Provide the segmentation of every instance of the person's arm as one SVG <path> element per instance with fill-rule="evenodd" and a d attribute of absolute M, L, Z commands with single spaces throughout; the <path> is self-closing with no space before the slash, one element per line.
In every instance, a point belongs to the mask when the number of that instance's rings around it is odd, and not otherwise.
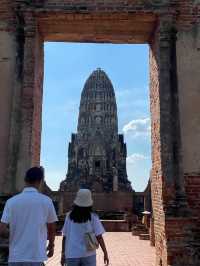
<path fill-rule="evenodd" d="M 47 256 L 49 257 L 49 258 L 53 256 L 54 252 L 54 244 L 56 232 L 56 227 L 55 223 L 48 223 L 47 225 L 48 239 L 49 243 L 47 248 L 48 252 Z"/>
<path fill-rule="evenodd" d="M 6 223 L 0 222 L 0 236 L 3 238 L 8 238 L 9 236 L 9 232 L 8 225 Z"/>
<path fill-rule="evenodd" d="M 8 227 L 10 223 L 11 219 L 11 212 L 10 208 L 11 208 L 9 200 L 8 200 L 5 205 L 1 219 L 0 224 L 0 236 L 4 238 L 8 238 L 9 236 L 9 229 Z"/>
<path fill-rule="evenodd" d="M 48 209 L 47 226 L 48 239 L 49 243 L 47 249 L 48 252 L 47 255 L 49 258 L 53 256 L 54 252 L 54 244 L 56 232 L 56 221 L 58 221 L 58 220 L 54 206 L 52 200 L 49 199 L 48 204 Z"/>
<path fill-rule="evenodd" d="M 64 235 L 62 241 L 62 245 L 61 260 L 61 265 L 64 266 L 65 262 L 65 248 L 66 238 Z"/>
<path fill-rule="evenodd" d="M 109 264 L 109 260 L 107 251 L 106 246 L 104 240 L 102 236 L 105 232 L 105 230 L 99 218 L 96 214 L 93 214 L 92 217 L 92 223 L 93 229 L 97 239 L 98 243 L 99 243 L 104 254 L 104 261 L 105 265 L 108 265 Z"/>
<path fill-rule="evenodd" d="M 105 243 L 103 238 L 102 235 L 100 235 L 96 236 L 96 237 L 101 247 L 104 254 L 104 261 L 105 265 L 109 265 L 109 260 L 107 251 Z"/>

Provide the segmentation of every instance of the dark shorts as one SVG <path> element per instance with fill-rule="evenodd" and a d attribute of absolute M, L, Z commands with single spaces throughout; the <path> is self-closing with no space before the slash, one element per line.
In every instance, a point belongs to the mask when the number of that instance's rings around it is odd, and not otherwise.
<path fill-rule="evenodd" d="M 10 262 L 9 261 L 8 266 L 42 266 L 45 264 L 41 262 Z"/>
<path fill-rule="evenodd" d="M 67 261 L 66 259 L 67 266 L 96 266 L 96 255 L 94 255 L 92 256 L 85 257 L 79 258 L 67 258 Z"/>

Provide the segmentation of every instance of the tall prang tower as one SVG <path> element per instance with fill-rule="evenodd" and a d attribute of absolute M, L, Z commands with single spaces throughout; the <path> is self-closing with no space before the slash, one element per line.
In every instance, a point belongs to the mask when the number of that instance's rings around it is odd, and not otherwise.
<path fill-rule="evenodd" d="M 76 192 L 80 187 L 86 187 L 95 192 L 128 191 L 132 191 L 131 185 L 127 177 L 126 164 L 126 160 L 127 154 L 126 145 L 122 134 L 118 134 L 118 128 L 117 107 L 113 85 L 105 72 L 99 68 L 97 70 L 93 71 L 85 83 L 81 96 L 79 111 L 78 125 L 76 134 L 72 134 L 71 141 L 68 148 L 68 171 L 65 180 L 61 182 L 60 189 L 62 191 Z"/>

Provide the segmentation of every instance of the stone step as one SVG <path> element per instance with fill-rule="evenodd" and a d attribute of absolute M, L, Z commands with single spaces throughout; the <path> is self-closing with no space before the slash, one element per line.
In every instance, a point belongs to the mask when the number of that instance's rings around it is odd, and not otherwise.
<path fill-rule="evenodd" d="M 140 240 L 150 240 L 150 235 L 148 234 L 140 234 L 139 237 Z"/>
<path fill-rule="evenodd" d="M 145 228 L 144 224 L 140 223 L 136 224 L 135 225 L 134 223 L 133 228 Z"/>
<path fill-rule="evenodd" d="M 139 236 L 141 234 L 147 234 L 148 232 L 148 231 L 144 225 L 139 223 L 135 225 L 134 225 L 132 229 L 132 235 Z"/>
<path fill-rule="evenodd" d="M 132 231 L 132 235 L 139 236 L 141 234 L 145 234 L 149 232 L 145 229 L 133 229 Z"/>

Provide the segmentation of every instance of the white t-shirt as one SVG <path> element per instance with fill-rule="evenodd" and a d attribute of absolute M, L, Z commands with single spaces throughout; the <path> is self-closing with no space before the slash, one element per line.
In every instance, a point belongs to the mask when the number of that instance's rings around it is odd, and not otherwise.
<path fill-rule="evenodd" d="M 63 229 L 63 234 L 66 238 L 65 247 L 65 257 L 68 258 L 77 258 L 91 256 L 96 254 L 96 251 L 87 251 L 85 243 L 85 239 L 84 237 L 86 232 L 90 231 L 94 232 L 96 236 L 101 235 L 105 232 L 104 228 L 99 218 L 96 214 L 92 214 L 91 217 L 91 221 L 89 221 L 85 223 L 74 223 L 71 219 L 70 221 L 69 215 L 66 216 L 65 223 Z"/>
<path fill-rule="evenodd" d="M 9 262 L 44 262 L 47 258 L 46 252 L 47 236 L 47 223 L 52 223 L 57 221 L 57 216 L 53 204 L 52 200 L 48 197 L 38 192 L 34 187 L 28 187 L 23 190 L 23 192 L 9 199 L 6 203 L 2 217 L 0 221 L 9 225 L 10 238 L 9 241 Z"/>

